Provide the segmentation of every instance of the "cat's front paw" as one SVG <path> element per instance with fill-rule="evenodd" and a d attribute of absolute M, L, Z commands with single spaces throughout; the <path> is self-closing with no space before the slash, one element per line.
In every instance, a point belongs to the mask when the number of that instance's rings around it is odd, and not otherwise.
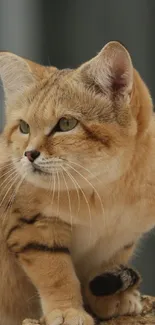
<path fill-rule="evenodd" d="M 59 310 L 54 310 L 49 314 L 45 317 L 45 321 L 46 325 L 61 325 L 65 324 L 70 325 L 94 325 L 94 322 L 92 317 L 87 313 L 84 310 L 80 309 L 80 310 L 72 308 L 70 308 L 68 309 L 63 311 L 58 309 Z M 23 324 L 26 325 L 34 325 L 32 324 Z"/>
<path fill-rule="evenodd" d="M 45 317 L 44 317 L 39 321 L 31 319 L 25 319 L 22 324 L 23 325 L 61 325 L 65 324 L 70 325 L 94 325 L 94 322 L 92 317 L 87 313 L 83 310 L 79 310 L 72 308 L 68 309 L 63 311 L 58 309 L 54 310 L 49 314 Z"/>
<path fill-rule="evenodd" d="M 22 323 L 22 325 L 41 325 L 41 324 L 38 320 L 30 319 L 25 319 Z"/>
<path fill-rule="evenodd" d="M 29 319 L 25 319 L 22 323 L 22 325 L 46 325 L 44 318 L 39 319 L 41 320 Z"/>

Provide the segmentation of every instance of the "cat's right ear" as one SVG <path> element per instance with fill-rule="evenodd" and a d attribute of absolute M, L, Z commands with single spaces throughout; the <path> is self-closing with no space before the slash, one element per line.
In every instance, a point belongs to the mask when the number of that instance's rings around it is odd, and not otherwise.
<path fill-rule="evenodd" d="M 20 94 L 32 85 L 36 80 L 40 78 L 45 68 L 37 64 L 25 59 L 18 56 L 12 53 L 6 52 L 0 52 L 0 78 L 2 81 L 6 100 L 8 100 L 17 95 Z"/>

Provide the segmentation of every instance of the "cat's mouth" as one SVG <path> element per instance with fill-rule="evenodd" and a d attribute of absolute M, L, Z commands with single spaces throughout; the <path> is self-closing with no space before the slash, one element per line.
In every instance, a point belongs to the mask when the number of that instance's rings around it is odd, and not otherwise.
<path fill-rule="evenodd" d="M 37 173 L 41 175 L 46 175 L 44 176 L 50 175 L 54 173 L 57 173 L 59 171 L 60 167 L 58 168 L 56 168 L 56 167 L 49 170 L 45 169 L 46 168 L 41 168 L 41 167 L 34 163 L 35 164 L 32 164 L 33 169 L 32 171 L 33 173 Z"/>
<path fill-rule="evenodd" d="M 37 173 L 41 175 L 45 175 L 45 176 L 50 174 L 52 173 L 48 171 L 44 169 L 44 170 L 39 167 L 38 165 L 34 164 L 32 164 L 33 169 L 33 173 Z"/>
<path fill-rule="evenodd" d="M 46 174 L 44 175 L 50 174 L 46 172 L 41 170 L 38 166 L 34 166 L 33 164 L 33 172 L 35 173 L 42 174 Z"/>

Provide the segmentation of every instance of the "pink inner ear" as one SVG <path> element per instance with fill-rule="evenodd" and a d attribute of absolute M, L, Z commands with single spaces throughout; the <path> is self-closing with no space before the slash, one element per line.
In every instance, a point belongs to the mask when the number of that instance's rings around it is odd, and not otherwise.
<path fill-rule="evenodd" d="M 126 86 L 126 81 L 124 76 L 119 74 L 118 75 L 112 76 L 111 77 L 111 85 L 112 91 L 116 92 L 120 90 Z"/>
<path fill-rule="evenodd" d="M 124 58 L 120 56 L 116 60 L 113 64 L 111 76 L 111 86 L 112 90 L 116 92 L 126 87 L 127 85 L 129 80 L 127 62 L 126 64 L 125 58 Z"/>

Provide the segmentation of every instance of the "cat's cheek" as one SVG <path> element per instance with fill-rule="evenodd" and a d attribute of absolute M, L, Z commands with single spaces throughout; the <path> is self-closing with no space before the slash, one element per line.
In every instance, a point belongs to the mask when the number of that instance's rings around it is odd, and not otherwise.
<path fill-rule="evenodd" d="M 13 158 L 17 158 L 21 157 L 22 153 L 21 155 L 21 149 L 19 145 L 14 143 L 12 145 L 12 152 Z"/>
<path fill-rule="evenodd" d="M 29 136 L 27 135 L 23 135 L 18 131 L 20 130 L 16 130 L 11 136 L 10 141 L 12 148 L 12 154 L 16 156 L 17 157 L 22 157 L 25 150 L 28 144 L 29 138 Z"/>

